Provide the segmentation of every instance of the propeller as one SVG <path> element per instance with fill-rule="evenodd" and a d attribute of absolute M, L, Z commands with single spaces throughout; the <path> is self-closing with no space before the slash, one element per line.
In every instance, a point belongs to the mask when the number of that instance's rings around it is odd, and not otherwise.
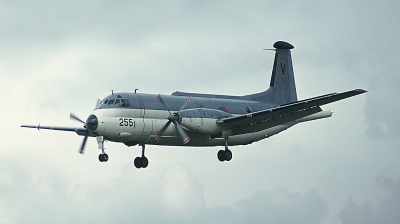
<path fill-rule="evenodd" d="M 188 103 L 192 103 L 193 102 L 191 97 L 189 97 L 189 100 L 182 105 L 178 112 L 172 114 L 160 94 L 157 98 L 163 106 L 167 109 L 170 114 L 167 118 L 169 120 L 168 121 L 160 130 L 154 137 L 157 141 L 161 140 L 159 136 L 162 136 L 172 122 L 175 126 L 183 142 L 183 144 L 187 144 L 190 140 L 190 139 L 186 132 L 185 132 L 180 124 L 181 119 L 181 115 L 179 111 L 186 107 Z"/>
<path fill-rule="evenodd" d="M 88 131 L 85 135 L 80 148 L 79 153 L 82 154 L 83 154 L 85 148 L 86 142 L 88 138 L 88 133 L 89 133 Z"/>
<path fill-rule="evenodd" d="M 78 121 L 84 124 L 85 125 L 85 122 L 75 115 L 76 114 L 70 113 L 70 119 Z M 87 128 L 85 126 L 83 127 Z"/>
<path fill-rule="evenodd" d="M 91 132 L 90 131 L 86 126 L 86 123 L 77 116 L 75 114 L 71 113 L 70 114 L 70 119 L 75 120 L 84 124 L 83 127 L 87 130 L 86 132 L 80 148 L 79 153 L 82 154 L 83 154 L 86 144 L 88 137 Z"/>

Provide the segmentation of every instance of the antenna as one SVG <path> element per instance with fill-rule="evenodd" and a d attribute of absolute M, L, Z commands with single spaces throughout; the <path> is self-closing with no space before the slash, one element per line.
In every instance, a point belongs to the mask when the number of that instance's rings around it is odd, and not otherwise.
<path fill-rule="evenodd" d="M 112 94 L 113 96 L 114 94 L 114 90 L 111 90 Z"/>
<path fill-rule="evenodd" d="M 140 90 L 136 88 L 135 91 L 136 94 L 137 92 L 137 90 Z"/>

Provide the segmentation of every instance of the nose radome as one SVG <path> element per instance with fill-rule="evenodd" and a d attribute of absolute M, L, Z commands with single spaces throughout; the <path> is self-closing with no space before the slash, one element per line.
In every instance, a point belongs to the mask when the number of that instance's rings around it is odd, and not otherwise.
<path fill-rule="evenodd" d="M 92 114 L 92 115 L 89 116 L 86 122 L 86 127 L 89 131 L 93 132 L 97 129 L 98 125 L 98 120 L 96 116 Z"/>

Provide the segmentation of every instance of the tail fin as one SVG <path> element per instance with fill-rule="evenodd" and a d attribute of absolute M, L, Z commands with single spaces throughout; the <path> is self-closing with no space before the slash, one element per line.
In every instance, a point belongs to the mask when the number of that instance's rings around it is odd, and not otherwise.
<path fill-rule="evenodd" d="M 243 99 L 246 99 L 256 101 L 263 101 L 268 102 L 275 103 L 280 105 L 297 101 L 297 96 L 294 75 L 292 62 L 290 50 L 294 48 L 291 44 L 281 41 L 276 41 L 273 46 L 276 52 L 275 55 L 273 67 L 269 89 L 265 91 L 260 93 L 243 96 Z"/>

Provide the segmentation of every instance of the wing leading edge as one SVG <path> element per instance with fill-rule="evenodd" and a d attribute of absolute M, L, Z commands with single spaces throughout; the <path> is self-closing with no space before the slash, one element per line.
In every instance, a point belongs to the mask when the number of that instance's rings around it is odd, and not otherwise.
<path fill-rule="evenodd" d="M 44 129 L 50 130 L 65 131 L 75 132 L 79 135 L 86 135 L 87 131 L 85 128 L 66 127 L 48 126 L 44 126 L 36 125 L 38 126 L 30 125 L 21 125 L 21 127 L 26 128 L 35 128 L 39 130 Z"/>
<path fill-rule="evenodd" d="M 277 107 L 265 110 L 255 112 L 234 117 L 222 118 L 217 121 L 218 124 L 230 126 L 236 130 L 234 134 L 241 134 L 253 131 L 258 131 L 283 124 L 294 121 L 296 120 L 322 111 L 320 106 L 354 96 L 368 92 L 365 90 L 357 89 L 341 93 L 332 93 L 287 104 L 281 105 Z"/>

